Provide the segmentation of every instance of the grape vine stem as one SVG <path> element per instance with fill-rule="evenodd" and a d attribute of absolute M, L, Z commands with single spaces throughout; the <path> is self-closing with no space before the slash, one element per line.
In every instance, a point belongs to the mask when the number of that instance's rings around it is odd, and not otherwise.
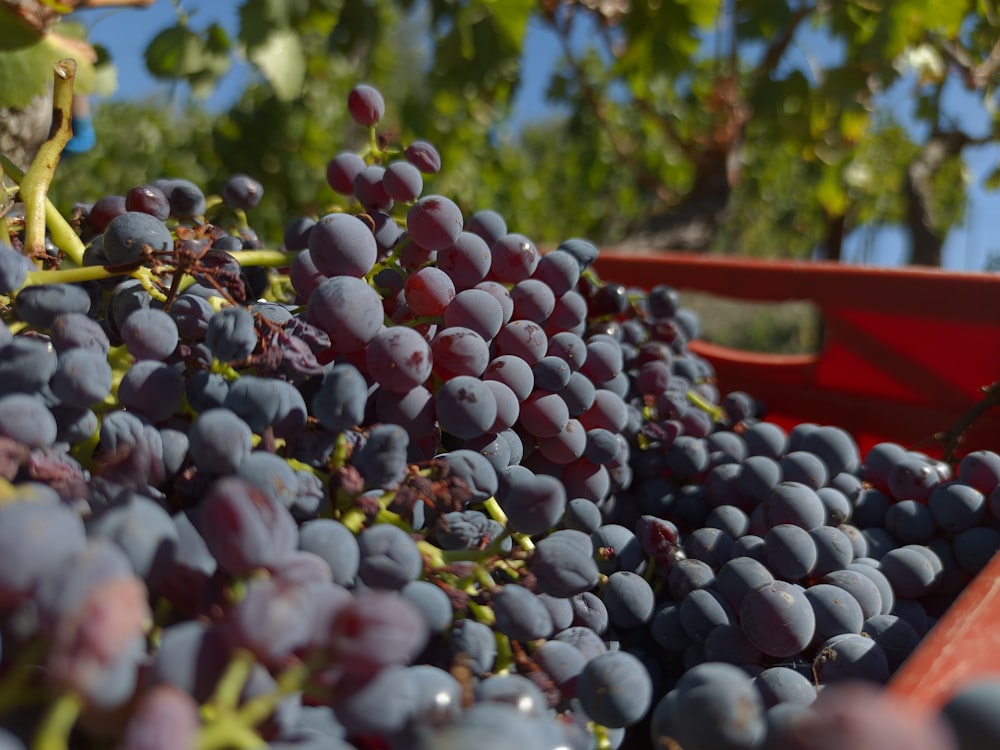
<path fill-rule="evenodd" d="M 75 60 L 68 58 L 55 63 L 54 91 L 52 125 L 47 140 L 43 143 L 20 185 L 21 198 L 25 206 L 26 221 L 25 234 L 26 253 L 40 266 L 45 253 L 46 197 L 63 149 L 72 135 L 72 125 L 73 89 L 78 65 Z"/>

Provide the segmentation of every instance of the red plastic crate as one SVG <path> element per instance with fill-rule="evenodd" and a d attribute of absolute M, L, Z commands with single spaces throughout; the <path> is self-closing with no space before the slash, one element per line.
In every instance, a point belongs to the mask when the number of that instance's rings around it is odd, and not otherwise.
<path fill-rule="evenodd" d="M 603 250 L 595 266 L 602 279 L 644 289 L 663 283 L 680 290 L 694 290 L 754 302 L 810 301 L 820 310 L 824 331 L 822 349 L 814 355 L 772 355 L 746 352 L 697 341 L 689 347 L 715 365 L 720 391 L 745 390 L 766 403 L 769 419 L 787 428 L 801 422 L 839 425 L 854 434 L 863 452 L 879 441 L 893 441 L 940 457 L 943 448 L 935 435 L 948 429 L 983 397 L 980 389 L 1000 379 L 1000 274 L 948 272 L 935 269 L 885 269 L 816 262 L 777 262 L 675 253 L 637 255 Z M 1000 558 L 998 554 L 964 591 L 893 678 L 889 690 L 912 701 L 918 710 L 937 711 L 960 686 L 981 677 L 1000 678 Z M 965 434 L 959 453 L 981 449 L 1000 450 L 1000 407 L 994 407 L 980 417 Z"/>
<path fill-rule="evenodd" d="M 802 422 L 838 425 L 854 434 L 863 452 L 879 441 L 893 441 L 940 457 L 943 448 L 935 435 L 948 429 L 982 397 L 981 389 L 1000 379 L 1000 274 L 947 272 L 935 269 L 885 269 L 820 262 L 777 262 L 675 253 L 637 255 L 603 251 L 595 266 L 601 278 L 645 289 L 662 282 L 680 290 L 695 290 L 753 302 L 811 301 L 822 316 L 823 344 L 818 354 L 778 355 L 747 352 L 699 341 L 689 347 L 713 363 L 721 391 L 745 390 L 766 404 L 768 419 L 786 427 Z M 1000 409 L 993 409 L 975 422 L 965 435 L 960 452 L 1000 446 Z"/>

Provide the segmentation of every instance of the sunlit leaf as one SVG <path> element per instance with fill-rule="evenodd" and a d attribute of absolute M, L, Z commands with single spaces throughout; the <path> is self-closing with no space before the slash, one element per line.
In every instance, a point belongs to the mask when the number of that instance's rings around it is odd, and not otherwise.
<path fill-rule="evenodd" d="M 305 78 L 306 62 L 298 35 L 290 30 L 277 30 L 272 32 L 264 43 L 254 47 L 248 51 L 249 58 L 261 71 L 279 99 L 287 101 L 299 95 Z"/>

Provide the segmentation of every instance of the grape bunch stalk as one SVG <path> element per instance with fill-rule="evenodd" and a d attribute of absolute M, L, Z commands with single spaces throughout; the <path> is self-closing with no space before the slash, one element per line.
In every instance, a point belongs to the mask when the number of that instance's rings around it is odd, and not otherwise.
<path fill-rule="evenodd" d="M 244 749 L 641 748 L 964 748 L 991 741 L 989 688 L 965 697 L 940 716 L 921 720 L 880 689 L 1000 544 L 1000 454 L 977 450 L 950 464 L 887 442 L 862 457 L 850 435 L 834 425 L 804 424 L 784 432 L 746 392 L 719 393 L 711 364 L 688 349 L 700 325 L 666 282 L 641 291 L 600 279 L 592 267 L 599 248 L 576 237 L 545 253 L 498 214 L 426 190 L 442 167 L 437 149 L 425 140 L 394 146 L 377 131 L 386 107 L 377 89 L 360 83 L 347 94 L 347 111 L 370 136 L 362 151 L 333 153 L 324 178 L 340 198 L 324 215 L 290 217 L 278 249 L 268 249 L 249 225 L 263 189 L 250 175 L 232 175 L 214 196 L 181 177 L 160 177 L 78 205 L 67 220 L 35 193 L 35 211 L 11 209 L 0 224 L 0 302 L 0 739 L 9 748 Z M 39 177 L 7 169 L 22 202 Z"/>

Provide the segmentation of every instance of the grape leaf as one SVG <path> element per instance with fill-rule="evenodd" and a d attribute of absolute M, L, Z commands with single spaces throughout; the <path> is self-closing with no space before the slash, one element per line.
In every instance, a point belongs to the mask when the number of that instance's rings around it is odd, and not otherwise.
<path fill-rule="evenodd" d="M 279 100 L 286 101 L 293 99 L 300 94 L 305 79 L 306 67 L 306 58 L 298 36 L 294 31 L 278 29 L 273 31 L 263 43 L 248 50 L 248 57 L 261 71 Z"/>

